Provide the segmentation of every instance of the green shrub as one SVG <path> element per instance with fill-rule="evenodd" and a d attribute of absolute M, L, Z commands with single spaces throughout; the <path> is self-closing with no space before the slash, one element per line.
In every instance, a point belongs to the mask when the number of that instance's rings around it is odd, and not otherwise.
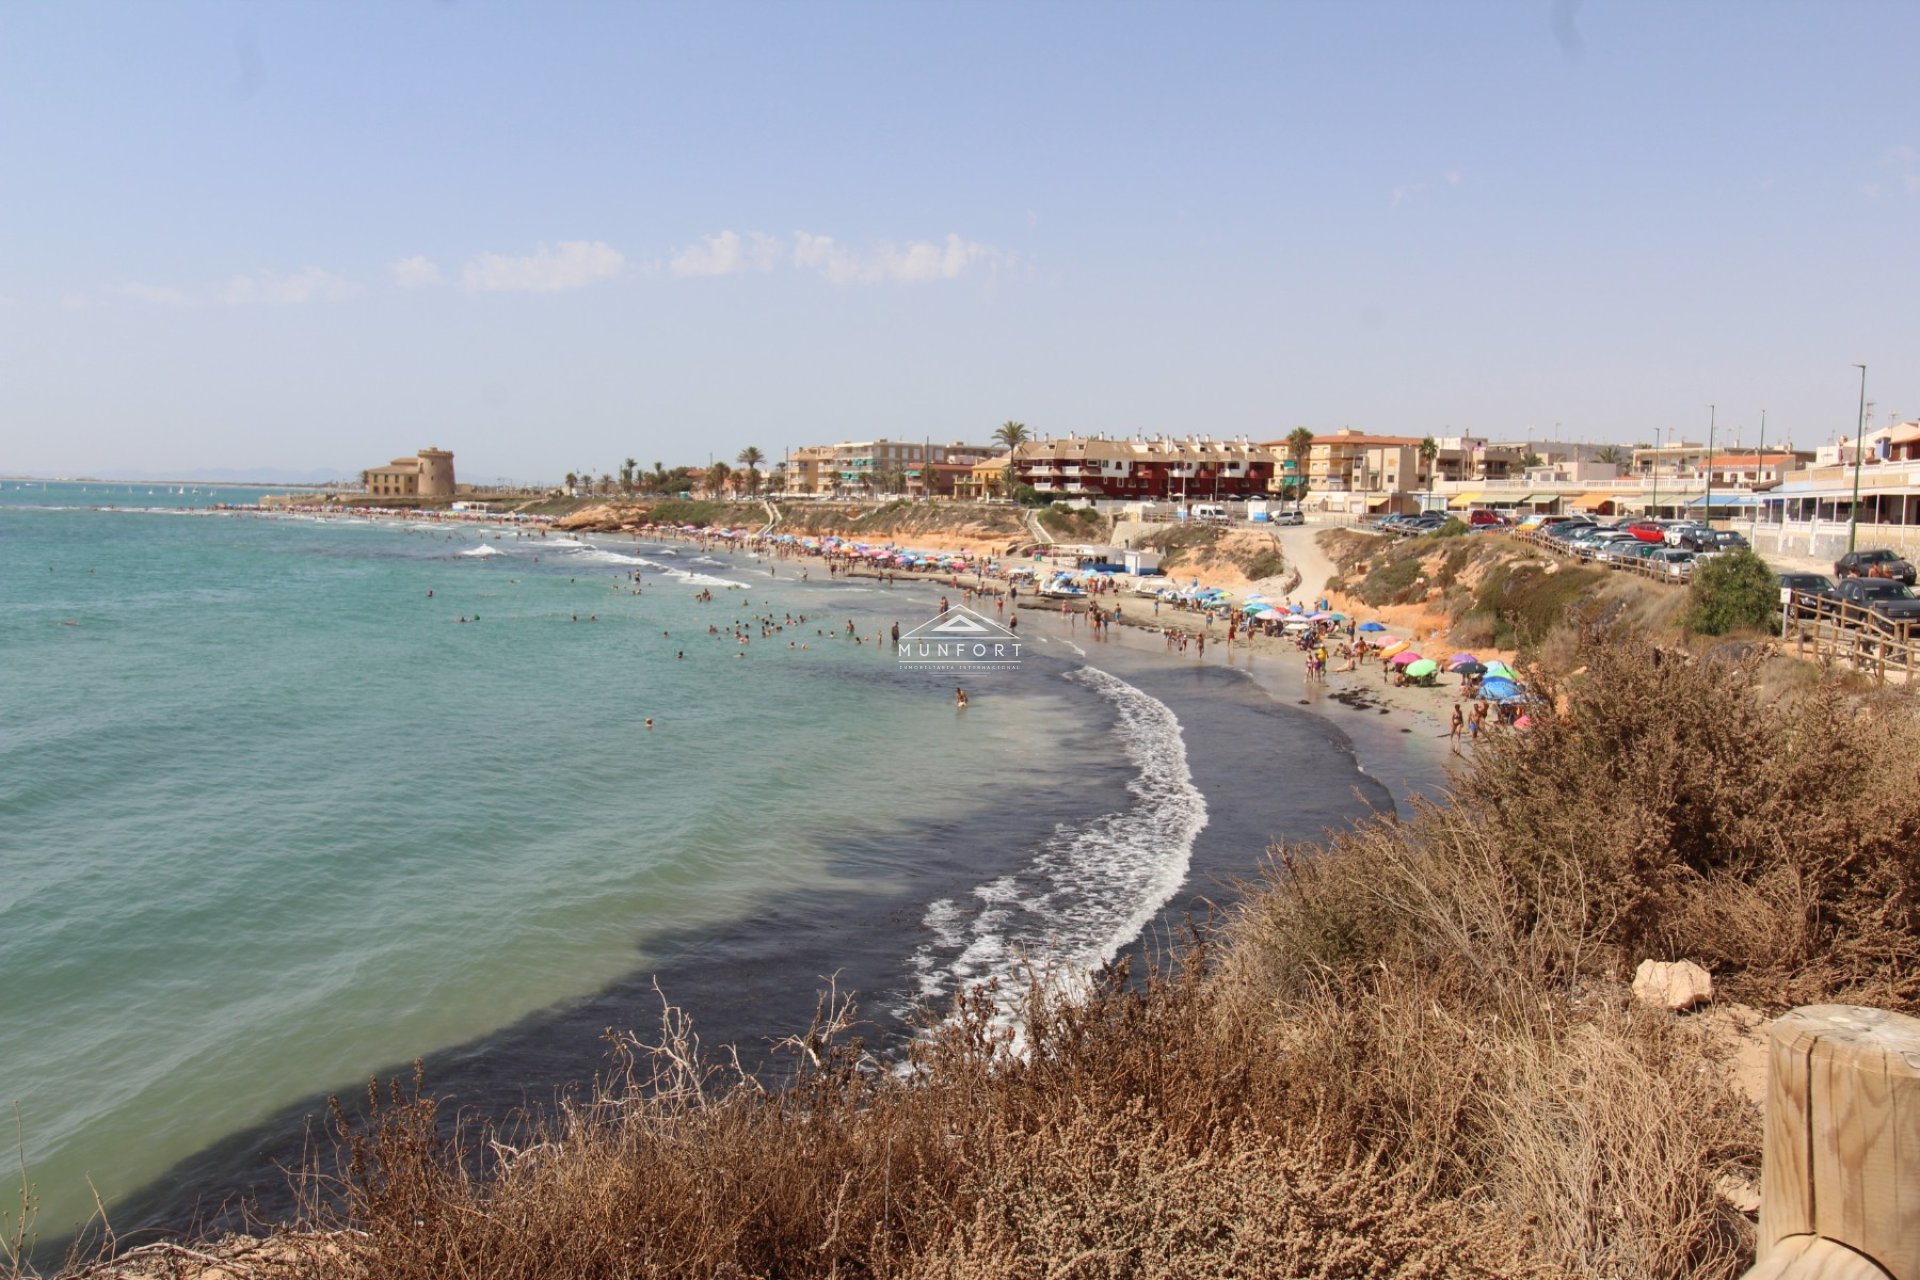
<path fill-rule="evenodd" d="M 1019 505 L 1026 507 L 1038 507 L 1047 506 L 1051 500 L 1040 494 L 1032 485 L 1016 485 L 1012 491 L 1012 498 Z"/>
<path fill-rule="evenodd" d="M 1708 635 L 1722 635 L 1741 628 L 1765 628 L 1779 611 L 1778 581 L 1762 559 L 1754 552 L 1744 549 L 1711 556 L 1696 563 L 1692 578 L 1686 624 L 1693 631 Z"/>

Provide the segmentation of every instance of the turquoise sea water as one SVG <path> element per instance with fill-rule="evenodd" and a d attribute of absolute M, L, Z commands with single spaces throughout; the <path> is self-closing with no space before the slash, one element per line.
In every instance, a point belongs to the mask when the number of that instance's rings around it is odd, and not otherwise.
<path fill-rule="evenodd" d="M 652 1011 L 607 997 L 655 971 L 734 1003 L 784 964 L 803 988 L 855 955 L 872 1007 L 896 1013 L 984 976 L 1094 964 L 1134 937 L 1183 887 L 1203 828 L 1250 866 L 1271 823 L 1242 829 L 1193 776 L 1178 707 L 1201 696 L 1320 761 L 1329 733 L 1306 715 L 1275 716 L 1223 687 L 1152 691 L 1147 676 L 1039 636 L 1020 672 L 968 679 L 974 706 L 956 715 L 948 679 L 899 670 L 885 646 L 833 638 L 851 618 L 866 637 L 929 616 L 936 591 L 797 581 L 799 568 L 684 546 L 517 536 L 514 530 L 210 513 L 199 507 L 258 498 L 257 492 L 5 483 L 0 503 L 0 1103 L 13 1107 L 47 1237 L 87 1216 L 93 1185 L 111 1208 L 217 1142 L 418 1055 L 457 1049 L 464 1068 L 537 1094 L 593 1071 L 595 1018 L 644 1025 Z M 1320 773 L 1290 765 L 1292 821 L 1311 830 L 1360 810 L 1352 761 L 1335 742 Z M 805 614 L 808 621 L 743 646 L 707 627 Z M 1266 764 L 1235 757 L 1207 767 L 1229 781 Z"/>

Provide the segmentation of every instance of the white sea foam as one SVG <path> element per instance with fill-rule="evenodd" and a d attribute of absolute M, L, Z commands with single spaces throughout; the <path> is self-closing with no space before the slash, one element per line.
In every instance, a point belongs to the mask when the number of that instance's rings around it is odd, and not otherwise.
<path fill-rule="evenodd" d="M 1193 782 L 1178 720 L 1165 704 L 1105 671 L 1085 666 L 1066 676 L 1096 691 L 1116 707 L 1119 718 L 1116 735 L 1136 773 L 1126 786 L 1134 799 L 1124 810 L 1057 826 L 1025 867 L 974 888 L 969 903 L 944 898 L 929 906 L 922 921 L 932 936 L 910 959 L 921 998 L 941 1001 L 976 983 L 998 979 L 1001 1018 L 1011 1026 L 1031 981 L 1048 980 L 1071 994 L 1084 991 L 1092 974 L 1135 939 L 1185 882 L 1194 843 L 1207 821 L 1206 799 Z"/>
<path fill-rule="evenodd" d="M 458 552 L 459 556 L 481 558 L 499 556 L 505 553 L 494 547 L 483 544 Z"/>

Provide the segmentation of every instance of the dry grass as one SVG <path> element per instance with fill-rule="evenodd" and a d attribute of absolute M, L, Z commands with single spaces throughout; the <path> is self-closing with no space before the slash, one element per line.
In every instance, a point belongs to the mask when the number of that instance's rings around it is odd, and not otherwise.
<path fill-rule="evenodd" d="M 1555 705 L 1528 734 L 1494 735 L 1448 802 L 1365 825 L 1319 848 L 1283 847 L 1221 935 L 1139 982 L 1110 972 L 1080 1004 L 1038 1001 L 1026 1013 L 1021 1056 L 994 1020 L 992 993 L 975 993 L 914 1049 L 906 1072 L 883 1069 L 846 1035 L 849 1009 L 829 998 L 814 1029 L 790 1043 L 790 1083 L 774 1092 L 703 1056 L 687 1024 L 670 1009 L 651 1040 L 617 1037 L 613 1071 L 586 1099 L 502 1133 L 460 1130 L 418 1088 L 377 1090 L 338 1117 L 339 1161 L 309 1176 L 305 1230 L 254 1271 L 319 1280 L 542 1277 L 850 1277 L 1445 1276 L 1732 1277 L 1752 1255 L 1752 1227 L 1717 1188 L 1757 1172 L 1757 1114 L 1702 1057 L 1701 1038 L 1686 1021 L 1636 1007 L 1623 980 L 1639 957 L 1691 958 L 1709 965 L 1722 987 L 1760 1004 L 1844 997 L 1913 1010 L 1920 1000 L 1920 802 L 1912 785 L 1920 733 L 1904 699 L 1861 704 L 1823 685 L 1786 699 L 1756 693 L 1755 663 L 1708 662 L 1588 628 L 1568 642 L 1574 676 L 1548 683 Z"/>

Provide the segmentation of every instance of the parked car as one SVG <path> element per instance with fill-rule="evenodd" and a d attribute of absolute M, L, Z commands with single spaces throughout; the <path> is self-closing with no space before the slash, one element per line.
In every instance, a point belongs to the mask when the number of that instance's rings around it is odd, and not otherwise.
<path fill-rule="evenodd" d="M 1912 587 L 1916 580 L 1915 566 L 1888 549 L 1854 550 L 1844 554 L 1834 563 L 1835 578 L 1868 577 L 1894 579 Z"/>
<path fill-rule="evenodd" d="M 1639 540 L 1651 544 L 1665 544 L 1665 523 L 1656 520 L 1642 519 L 1622 526 Z"/>
<path fill-rule="evenodd" d="M 1270 519 L 1273 524 L 1298 526 L 1305 524 L 1304 512 L 1296 508 L 1294 509 L 1282 509 L 1271 513 Z"/>
<path fill-rule="evenodd" d="M 1898 635 L 1905 639 L 1909 628 L 1920 621 L 1920 597 L 1908 586 L 1892 579 L 1855 577 L 1842 580 L 1834 587 L 1834 598 L 1844 604 L 1867 610 L 1870 616 L 1865 622 L 1865 629 L 1884 635 Z"/>
<path fill-rule="evenodd" d="M 1708 527 L 1696 521 L 1686 520 L 1668 522 L 1663 531 L 1663 539 L 1669 547 L 1680 547 L 1682 539 L 1704 530 Z"/>
<path fill-rule="evenodd" d="M 1794 594 L 1790 608 L 1794 617 L 1801 618 L 1816 616 L 1817 606 L 1812 601 L 1834 599 L 1835 582 L 1825 575 L 1811 572 L 1783 572 L 1776 575 L 1780 585 Z"/>
<path fill-rule="evenodd" d="M 1471 528 L 1490 527 L 1503 527 L 1511 524 L 1510 520 L 1490 510 L 1484 509 L 1475 509 L 1469 513 L 1468 523 Z"/>
<path fill-rule="evenodd" d="M 1682 534 L 1678 544 L 1682 549 L 1691 550 L 1701 554 L 1710 554 L 1739 549 L 1749 549 L 1749 544 L 1743 535 L 1731 530 L 1691 529 Z"/>
<path fill-rule="evenodd" d="M 1649 562 L 1660 566 L 1671 576 L 1678 578 L 1690 578 L 1696 557 L 1695 553 L 1673 547 L 1656 549 L 1648 558 Z"/>

